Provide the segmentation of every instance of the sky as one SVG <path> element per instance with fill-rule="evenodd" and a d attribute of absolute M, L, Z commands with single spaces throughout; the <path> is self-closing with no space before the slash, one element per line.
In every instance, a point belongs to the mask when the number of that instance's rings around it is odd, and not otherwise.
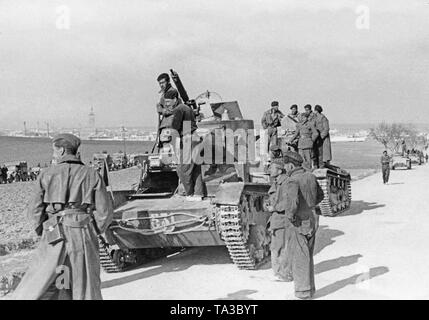
<path fill-rule="evenodd" d="M 288 112 L 290 104 L 298 104 L 301 109 L 306 103 L 322 105 L 327 116 L 333 123 L 429 122 L 429 0 L 423 0 L 224 0 L 60 0 L 0 0 L 0 129 L 22 129 L 24 120 L 29 127 L 50 122 L 51 126 L 75 127 L 87 125 L 90 108 L 94 108 L 97 126 L 156 126 L 155 105 L 159 98 L 157 75 L 172 68 L 179 73 L 190 96 L 194 97 L 207 90 L 218 92 L 225 101 L 238 100 L 244 116 L 259 123 L 262 113 L 268 109 L 272 100 L 279 100 L 281 110 Z"/>

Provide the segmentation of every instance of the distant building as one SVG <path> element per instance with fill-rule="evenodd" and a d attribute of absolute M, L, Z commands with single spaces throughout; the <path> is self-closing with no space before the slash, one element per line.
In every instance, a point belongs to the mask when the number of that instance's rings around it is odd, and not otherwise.
<path fill-rule="evenodd" d="M 91 110 L 88 116 L 88 125 L 90 129 L 92 129 L 93 132 L 96 133 L 95 118 L 95 114 L 93 110 L 93 107 L 91 107 Z"/>

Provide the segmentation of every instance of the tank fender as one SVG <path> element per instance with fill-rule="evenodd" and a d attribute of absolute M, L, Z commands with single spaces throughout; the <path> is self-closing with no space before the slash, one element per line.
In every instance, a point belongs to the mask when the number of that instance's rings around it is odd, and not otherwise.
<path fill-rule="evenodd" d="M 240 201 L 245 185 L 243 182 L 235 182 L 231 183 L 226 183 L 220 184 L 216 193 L 215 192 L 215 197 L 212 202 L 219 205 L 239 205 Z"/>

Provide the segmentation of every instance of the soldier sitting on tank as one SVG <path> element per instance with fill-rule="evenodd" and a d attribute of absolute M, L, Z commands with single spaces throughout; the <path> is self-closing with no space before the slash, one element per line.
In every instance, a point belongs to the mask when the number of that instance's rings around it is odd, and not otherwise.
<path fill-rule="evenodd" d="M 177 91 L 170 90 L 164 94 L 165 104 L 166 108 L 172 110 L 170 127 L 172 136 L 172 143 L 178 162 L 176 170 L 180 181 L 184 188 L 184 191 L 187 201 L 201 201 L 204 194 L 204 187 L 201 170 L 201 165 L 196 163 L 192 154 L 193 151 L 197 150 L 198 141 L 193 141 L 192 137 L 197 127 L 193 110 L 188 106 L 184 104 L 179 100 Z"/>

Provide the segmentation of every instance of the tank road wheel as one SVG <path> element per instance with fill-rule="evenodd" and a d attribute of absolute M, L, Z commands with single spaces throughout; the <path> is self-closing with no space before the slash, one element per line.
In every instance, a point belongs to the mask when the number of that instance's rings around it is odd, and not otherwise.
<path fill-rule="evenodd" d="M 225 243 L 229 252 L 231 258 L 236 265 L 241 269 L 255 269 L 260 262 L 269 254 L 269 236 L 265 226 L 259 225 L 250 225 L 250 217 L 252 213 L 246 196 L 243 196 L 238 206 L 220 205 L 217 211 L 219 226 L 218 230 L 222 239 Z"/>

